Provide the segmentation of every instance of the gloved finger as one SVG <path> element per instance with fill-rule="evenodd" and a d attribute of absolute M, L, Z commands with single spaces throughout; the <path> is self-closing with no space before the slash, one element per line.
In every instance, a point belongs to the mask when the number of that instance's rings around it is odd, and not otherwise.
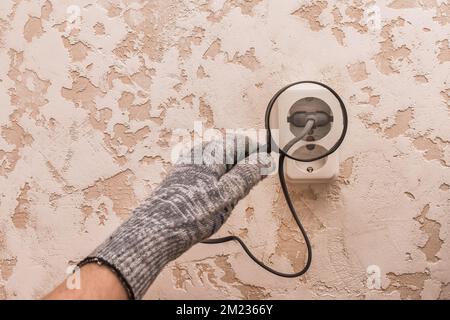
<path fill-rule="evenodd" d="M 191 150 L 180 157 L 179 161 L 177 161 L 177 164 L 189 164 L 206 166 L 210 170 L 212 171 L 217 178 L 219 178 L 233 167 L 237 163 L 262 148 L 256 141 L 247 136 L 236 134 L 228 134 L 223 137 L 217 138 L 211 141 L 194 146 Z"/>
<path fill-rule="evenodd" d="M 237 164 L 228 172 L 221 177 L 219 181 L 219 186 L 221 193 L 227 197 L 231 207 L 234 207 L 239 200 L 245 197 L 254 186 L 267 176 L 268 172 L 268 169 L 272 167 L 272 159 L 269 154 L 261 152 L 262 153 L 253 153 L 247 158 Z"/>
<path fill-rule="evenodd" d="M 234 165 L 256 151 L 260 148 L 256 140 L 244 135 L 227 133 L 224 137 L 219 138 L 205 144 L 203 150 L 203 156 L 204 164 L 218 163 L 230 165 Z"/>

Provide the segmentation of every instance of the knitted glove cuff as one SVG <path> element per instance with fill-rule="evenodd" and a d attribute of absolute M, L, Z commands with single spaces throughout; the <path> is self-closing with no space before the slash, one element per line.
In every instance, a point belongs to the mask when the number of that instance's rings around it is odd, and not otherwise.
<path fill-rule="evenodd" d="M 165 265 L 179 256 L 199 240 L 197 239 L 190 239 L 191 236 L 181 228 L 169 228 L 163 229 L 158 227 L 159 222 L 153 221 L 145 226 L 136 219 L 132 217 L 101 245 L 85 259 L 78 264 L 79 267 L 89 263 L 96 263 L 109 267 L 112 272 L 115 273 L 126 291 L 129 299 L 141 299 Z"/>

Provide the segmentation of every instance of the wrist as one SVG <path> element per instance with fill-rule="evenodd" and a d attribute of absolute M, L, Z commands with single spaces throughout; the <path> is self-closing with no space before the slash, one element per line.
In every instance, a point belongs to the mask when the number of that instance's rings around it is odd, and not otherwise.
<path fill-rule="evenodd" d="M 139 216 L 133 216 L 121 226 L 104 242 L 93 252 L 89 256 L 79 263 L 79 266 L 95 263 L 109 268 L 118 278 L 127 293 L 128 299 L 141 299 L 151 284 L 167 263 L 175 259 L 191 247 L 193 239 L 180 225 L 167 227 L 164 221 L 155 219 L 151 219 L 144 224 L 138 222 Z"/>
<path fill-rule="evenodd" d="M 77 270 L 79 281 L 79 285 L 77 288 L 73 288 L 68 285 L 69 278 L 63 282 L 43 299 L 50 300 L 100 300 L 107 299 L 122 300 L 127 299 L 126 291 L 115 273 L 108 267 L 94 263 L 89 263 Z"/>

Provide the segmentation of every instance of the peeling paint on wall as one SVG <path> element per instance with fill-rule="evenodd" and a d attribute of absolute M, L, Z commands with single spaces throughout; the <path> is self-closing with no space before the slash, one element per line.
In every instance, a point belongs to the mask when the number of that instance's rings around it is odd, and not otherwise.
<path fill-rule="evenodd" d="M 133 208 L 145 198 L 170 169 L 171 148 L 178 142 L 177 129 L 186 129 L 193 135 L 193 121 L 201 121 L 205 128 L 261 128 L 268 99 L 281 87 L 296 80 L 317 80 L 328 84 L 340 94 L 348 108 L 350 123 L 347 139 L 340 150 L 340 175 L 328 185 L 288 186 L 313 243 L 314 257 L 310 272 L 298 279 L 280 279 L 257 267 L 234 242 L 212 247 L 199 244 L 165 268 L 145 298 L 334 299 L 450 299 L 450 250 L 449 246 L 450 198 L 450 73 L 450 6 L 446 1 L 429 0 L 341 1 L 319 0 L 297 1 L 237 0 L 153 1 L 137 0 L 7 1 L 0 3 L 0 185 L 0 299 L 39 298 L 64 278 L 68 264 L 85 256 L 129 216 Z M 304 243 L 288 213 L 276 176 L 262 182 L 238 206 L 218 235 L 240 234 L 259 258 L 278 269 L 289 271 L 301 268 L 306 258 Z M 367 287 L 368 267 L 377 265 L 382 287 L 373 290 Z"/>

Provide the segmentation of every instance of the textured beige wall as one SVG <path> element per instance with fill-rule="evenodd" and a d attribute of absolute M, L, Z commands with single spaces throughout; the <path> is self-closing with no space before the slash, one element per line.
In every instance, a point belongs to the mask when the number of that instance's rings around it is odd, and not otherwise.
<path fill-rule="evenodd" d="M 63 279 L 68 265 L 84 256 L 105 238 L 158 183 L 169 167 L 174 128 L 192 128 L 194 120 L 201 120 L 207 128 L 262 127 L 266 103 L 279 87 L 297 80 L 319 80 L 337 89 L 347 104 L 350 120 L 349 133 L 341 151 L 341 171 L 339 179 L 331 184 L 295 187 L 296 203 L 315 247 L 312 267 L 307 276 L 297 279 L 283 279 L 270 275 L 252 263 L 235 243 L 213 246 L 198 245 L 166 268 L 149 292 L 147 298 L 261 298 L 450 299 L 450 126 L 450 4 L 440 0 L 332 1 L 228 0 L 127 0 L 117 1 L 97 0 L 46 1 L 4 0 L 0 1 L 0 298 L 38 298 Z M 276 176 L 261 183 L 237 208 L 220 233 L 240 234 L 264 260 L 285 271 L 303 266 L 305 248 L 282 197 Z M 366 285 L 368 266 L 377 265 L 381 272 L 381 288 L 370 290 Z M 365 18 L 373 8 L 379 9 L 381 25 L 366 23 Z"/>

